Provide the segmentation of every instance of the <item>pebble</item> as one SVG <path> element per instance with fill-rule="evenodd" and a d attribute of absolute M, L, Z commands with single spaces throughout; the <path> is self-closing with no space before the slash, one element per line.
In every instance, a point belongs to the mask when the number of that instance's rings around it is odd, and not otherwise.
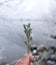
<path fill-rule="evenodd" d="M 32 53 L 34 50 L 34 54 L 35 58 L 34 61 L 38 61 L 36 62 L 41 61 L 41 62 L 44 61 L 48 64 L 34 64 L 37 65 L 56 65 L 56 47 L 51 46 L 48 48 L 46 48 L 46 47 L 42 45 L 41 47 L 41 45 L 39 46 L 35 49 L 32 50 Z M 36 54 L 37 51 L 38 54 Z"/>

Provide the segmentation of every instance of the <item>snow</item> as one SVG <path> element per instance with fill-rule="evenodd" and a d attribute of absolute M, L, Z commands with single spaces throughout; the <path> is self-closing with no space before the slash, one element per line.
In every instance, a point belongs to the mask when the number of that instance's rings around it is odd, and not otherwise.
<path fill-rule="evenodd" d="M 53 39 L 49 36 L 54 34 L 55 36 L 56 34 L 56 24 L 55 24 L 56 22 L 51 21 L 51 17 L 48 15 L 51 15 L 50 10 L 50 8 L 52 8 L 51 4 L 49 4 L 53 2 L 53 0 L 0 0 L 0 47 L 2 47 L 2 49 L 1 51 L 1 49 L 0 49 L 2 56 L 1 57 L 3 58 L 5 56 L 10 59 L 9 60 L 13 59 L 12 60 L 17 58 L 18 57 L 20 58 L 25 52 L 26 51 L 26 47 L 24 43 L 25 38 L 26 39 L 25 35 L 23 31 L 23 24 L 29 23 L 30 22 L 31 24 L 32 30 L 33 28 L 32 33 L 33 39 L 32 44 L 41 45 L 39 44 L 44 44 L 46 46 L 51 46 L 49 45 L 53 46 L 52 45 L 56 46 L 56 40 Z M 44 19 L 49 18 L 48 21 Z M 3 49 L 3 55 L 2 52 L 2 51 Z"/>

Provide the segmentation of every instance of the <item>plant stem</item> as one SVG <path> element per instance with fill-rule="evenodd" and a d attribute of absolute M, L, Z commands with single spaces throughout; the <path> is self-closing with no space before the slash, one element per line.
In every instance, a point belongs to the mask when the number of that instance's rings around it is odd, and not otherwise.
<path fill-rule="evenodd" d="M 26 24 L 28 25 L 24 24 L 23 27 L 24 25 L 24 31 L 27 38 L 27 41 L 26 39 L 25 43 L 27 47 L 27 53 L 30 53 L 30 50 L 32 38 L 31 33 L 32 33 L 32 29 L 30 27 L 30 23 Z"/>

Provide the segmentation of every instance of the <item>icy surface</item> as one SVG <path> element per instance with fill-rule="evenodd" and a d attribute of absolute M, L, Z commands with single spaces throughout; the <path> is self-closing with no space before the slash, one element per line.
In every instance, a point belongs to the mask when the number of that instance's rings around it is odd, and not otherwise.
<path fill-rule="evenodd" d="M 56 40 L 51 38 L 50 35 L 56 35 L 56 21 L 51 21 L 51 19 L 51 17 L 49 17 L 51 15 L 50 11 L 50 7 L 51 9 L 54 5 L 54 4 L 53 0 L 0 0 L 0 59 L 4 60 L 3 59 L 3 58 L 6 59 L 8 59 L 10 61 L 11 58 L 12 60 L 17 58 L 18 57 L 20 58 L 25 52 L 26 45 L 25 47 L 24 42 L 24 41 L 26 37 L 25 36 L 25 35 L 23 31 L 23 24 L 26 23 L 30 22 L 31 24 L 32 30 L 33 28 L 32 32 L 33 40 L 32 44 L 41 45 L 39 44 L 44 44 L 46 46 L 51 46 L 49 45 L 54 46 L 56 46 Z M 48 19 L 48 21 L 45 20 L 45 17 L 47 18 L 50 18 L 50 19 Z M 36 20 L 31 20 L 34 19 Z M 45 16 L 48 16 L 48 17 L 47 17 Z"/>

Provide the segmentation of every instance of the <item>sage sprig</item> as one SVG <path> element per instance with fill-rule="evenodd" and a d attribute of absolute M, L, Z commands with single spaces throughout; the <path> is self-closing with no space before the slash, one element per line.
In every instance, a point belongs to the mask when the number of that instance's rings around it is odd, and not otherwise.
<path fill-rule="evenodd" d="M 31 37 L 32 30 L 30 26 L 32 25 L 29 23 L 27 24 L 25 24 L 23 25 L 25 34 L 27 38 L 28 39 L 24 42 L 27 47 L 27 51 L 29 54 L 31 45 L 32 39 L 32 35 Z"/>

